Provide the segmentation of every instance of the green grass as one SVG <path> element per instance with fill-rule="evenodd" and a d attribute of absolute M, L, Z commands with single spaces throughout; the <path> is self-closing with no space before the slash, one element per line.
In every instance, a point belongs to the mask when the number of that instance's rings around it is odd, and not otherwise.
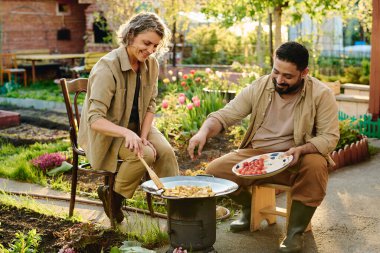
<path fill-rule="evenodd" d="M 9 179 L 34 183 L 42 185 L 46 185 L 46 178 L 43 173 L 31 164 L 30 160 L 40 155 L 47 153 L 52 153 L 60 151 L 66 151 L 70 145 L 67 141 L 62 140 L 52 143 L 48 143 L 44 144 L 38 143 L 28 146 L 22 146 L 16 147 L 11 144 L 7 143 L 0 143 L 1 148 L 0 153 L 0 177 L 10 178 Z"/>
<path fill-rule="evenodd" d="M 28 196 L 19 196 L 18 195 L 17 200 L 13 195 L 5 193 L 3 190 L 0 190 L 0 203 L 7 206 L 12 206 L 18 208 L 18 209 L 25 208 L 44 215 L 57 217 L 75 222 L 76 221 L 82 221 L 82 217 L 78 216 L 76 211 L 72 217 L 68 217 L 68 213 L 64 212 L 65 213 L 58 213 L 53 210 L 49 207 L 40 204 L 32 198 Z"/>
<path fill-rule="evenodd" d="M 25 98 L 41 100 L 57 102 L 64 102 L 60 86 L 52 81 L 40 81 L 27 87 L 20 87 L 14 90 L 9 91 L 1 96 L 3 97 L 14 98 L 21 98 L 19 99 Z M 84 95 L 79 97 L 78 102 L 83 104 Z M 73 99 L 73 97 L 70 98 Z"/>
<path fill-rule="evenodd" d="M 55 83 L 52 81 L 40 81 L 38 82 L 33 84 L 27 87 L 21 87 L 17 89 L 10 91 L 5 94 L 6 97 L 17 98 L 28 98 L 46 100 L 52 101 L 63 102 L 63 98 L 61 94 L 61 90 L 59 86 Z"/>
<path fill-rule="evenodd" d="M 71 182 L 66 180 L 64 176 L 60 175 L 53 177 L 48 177 L 29 162 L 34 158 L 46 153 L 65 152 L 70 148 L 70 143 L 66 140 L 60 140 L 56 142 L 45 144 L 38 143 L 28 146 L 22 146 L 16 147 L 9 143 L 0 143 L 0 177 L 8 178 L 13 180 L 27 182 L 45 186 L 49 185 L 52 189 L 66 192 L 70 192 L 71 188 Z M 137 190 L 132 199 L 128 199 L 127 202 L 128 206 L 148 210 L 146 199 L 146 193 L 141 190 Z M 78 184 L 77 189 L 78 194 L 95 199 L 98 198 L 96 192 L 84 192 Z M 166 213 L 165 205 L 164 204 L 154 204 L 153 207 L 156 212 Z"/>
<path fill-rule="evenodd" d="M 118 228 L 120 232 L 126 235 L 128 241 L 132 241 L 136 240 L 140 242 L 143 247 L 150 249 L 154 248 L 161 247 L 169 243 L 169 236 L 167 232 L 161 230 L 159 223 L 157 219 L 150 219 L 146 217 L 143 219 L 132 219 L 133 214 L 131 214 L 124 224 Z"/>

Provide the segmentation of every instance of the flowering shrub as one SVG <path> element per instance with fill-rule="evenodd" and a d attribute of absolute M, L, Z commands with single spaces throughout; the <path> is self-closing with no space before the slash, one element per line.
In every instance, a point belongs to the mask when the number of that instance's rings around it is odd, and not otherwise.
<path fill-rule="evenodd" d="M 57 167 L 61 165 L 66 159 L 67 158 L 59 153 L 47 153 L 33 159 L 31 162 L 34 166 L 40 169 L 45 173 L 49 170 Z"/>
<path fill-rule="evenodd" d="M 68 246 L 69 245 L 64 245 L 59 251 L 58 253 L 76 253 L 75 249 Z"/>
<path fill-rule="evenodd" d="M 249 78 L 244 79 L 244 75 L 241 76 L 244 82 L 234 83 L 230 81 L 228 74 L 207 68 L 204 70 L 191 70 L 187 75 L 179 72 L 174 76 L 172 70 L 168 71 L 169 77 L 162 80 L 161 92 L 164 92 L 161 107 L 157 108 L 160 115 L 156 120 L 156 124 L 160 131 L 168 138 L 174 138 L 174 140 L 185 141 L 193 134 L 198 131 L 208 114 L 218 110 L 224 106 L 230 98 L 231 94 L 219 91 L 232 90 L 238 92 L 248 84 L 251 80 L 258 75 L 251 73 Z"/>

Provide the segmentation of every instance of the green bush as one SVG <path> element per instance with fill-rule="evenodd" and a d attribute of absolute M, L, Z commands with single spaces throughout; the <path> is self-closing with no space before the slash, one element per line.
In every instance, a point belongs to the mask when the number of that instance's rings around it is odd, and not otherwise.
<path fill-rule="evenodd" d="M 187 42 L 192 45 L 193 49 L 191 57 L 184 59 L 183 63 L 192 64 L 232 64 L 233 61 L 243 62 L 248 60 L 244 56 L 244 45 L 242 37 L 235 35 L 227 29 L 214 24 L 201 26 L 191 29 L 187 37 Z M 248 43 L 252 44 L 252 38 L 248 38 Z"/>
<path fill-rule="evenodd" d="M 340 121 L 339 124 L 340 138 L 338 142 L 337 146 L 335 150 L 344 149 L 345 145 L 349 145 L 352 143 L 354 143 L 360 139 L 360 132 L 357 127 L 357 122 L 353 122 L 349 119 L 345 119 L 347 120 Z"/>
<path fill-rule="evenodd" d="M 344 77 L 341 79 L 342 83 L 359 83 L 359 80 L 362 74 L 362 70 L 361 67 L 350 66 L 344 69 Z"/>
<path fill-rule="evenodd" d="M 22 232 L 18 232 L 15 234 L 15 238 L 9 246 L 9 247 L 8 251 L 4 246 L 0 244 L 0 252 L 9 253 L 35 253 L 39 252 L 37 251 L 39 244 L 41 240 L 41 236 L 37 233 L 36 229 L 31 229 L 26 235 Z"/>

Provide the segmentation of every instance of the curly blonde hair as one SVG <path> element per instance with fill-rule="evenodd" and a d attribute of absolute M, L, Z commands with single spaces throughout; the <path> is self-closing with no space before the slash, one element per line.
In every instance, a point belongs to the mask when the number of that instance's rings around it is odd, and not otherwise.
<path fill-rule="evenodd" d="M 160 44 L 159 44 L 155 53 L 155 57 L 159 57 L 170 50 L 168 47 L 171 37 L 171 33 L 169 29 L 158 15 L 154 13 L 150 12 L 142 12 L 135 15 L 124 24 L 120 26 L 117 33 L 119 40 L 119 44 L 124 46 L 128 46 L 131 41 L 138 35 L 145 32 L 152 31 L 156 32 L 161 38 Z"/>

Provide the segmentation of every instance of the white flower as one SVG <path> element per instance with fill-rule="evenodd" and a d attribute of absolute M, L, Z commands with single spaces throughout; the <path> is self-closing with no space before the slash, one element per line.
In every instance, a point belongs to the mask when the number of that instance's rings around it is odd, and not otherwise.
<path fill-rule="evenodd" d="M 215 73 L 218 78 L 222 78 L 222 74 L 223 76 L 222 72 L 218 71 L 215 72 Z"/>
<path fill-rule="evenodd" d="M 172 80 L 174 83 L 177 79 L 176 76 L 172 76 Z"/>
<path fill-rule="evenodd" d="M 172 76 L 173 75 L 173 71 L 171 69 L 170 71 L 169 69 L 168 74 Z"/>
<path fill-rule="evenodd" d="M 178 76 L 182 76 L 184 74 L 182 72 L 178 72 Z"/>

